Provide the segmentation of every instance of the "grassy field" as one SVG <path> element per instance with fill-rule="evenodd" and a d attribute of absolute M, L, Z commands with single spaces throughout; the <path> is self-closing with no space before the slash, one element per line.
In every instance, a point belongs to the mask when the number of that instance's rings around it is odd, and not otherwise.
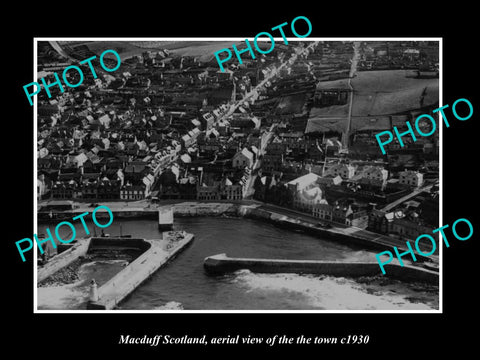
<path fill-rule="evenodd" d="M 321 81 L 317 83 L 317 88 L 318 90 L 329 89 L 351 89 L 348 85 L 348 79 L 344 78 L 342 79 L 333 80 L 325 81 Z"/>
<path fill-rule="evenodd" d="M 107 49 L 112 49 L 118 52 L 122 59 L 128 58 L 149 50 L 152 51 L 157 51 L 161 49 L 168 49 L 176 56 L 188 56 L 197 57 L 202 62 L 207 62 L 214 59 L 214 53 L 224 48 L 229 48 L 232 52 L 232 60 L 237 61 L 232 49 L 232 44 L 235 44 L 240 51 L 246 46 L 244 41 L 221 40 L 217 41 L 207 41 L 203 40 L 193 41 L 181 41 L 174 40 L 170 41 L 106 41 L 84 42 L 68 42 L 70 46 L 85 44 L 93 53 L 100 54 Z M 265 41 L 259 40 L 257 44 L 261 49 L 269 50 L 271 45 L 269 41 Z M 286 49 L 286 45 L 275 43 L 275 49 Z M 245 57 L 249 56 L 249 53 L 242 56 Z M 255 56 L 260 56 L 257 52 Z M 225 56 L 224 54 L 219 56 Z"/>
<path fill-rule="evenodd" d="M 352 85 L 354 89 L 354 94 L 352 110 L 352 130 L 373 130 L 388 129 L 388 115 L 406 113 L 423 107 L 439 104 L 439 79 L 415 79 L 416 72 L 409 70 L 387 70 L 385 71 L 368 71 L 358 72 L 356 77 L 352 79 Z M 328 128 L 334 130 L 343 127 L 343 118 L 348 116 L 348 105 L 336 105 L 324 108 L 312 108 L 307 129 L 315 129 Z M 320 89 L 337 88 L 345 88 L 345 80 L 337 80 L 335 81 L 322 82 L 316 87 Z M 336 126 L 331 118 L 340 118 L 342 124 Z M 420 101 L 423 93 L 423 102 Z"/>
<path fill-rule="evenodd" d="M 334 105 L 326 107 L 319 108 L 313 107 L 310 112 L 310 117 L 311 119 L 315 119 L 333 117 L 347 117 L 348 115 L 348 102 L 347 104 L 341 105 Z"/>
<path fill-rule="evenodd" d="M 352 120 L 351 131 L 364 131 L 371 130 L 369 131 L 382 130 L 388 130 L 391 128 L 390 124 L 390 120 L 388 116 L 380 116 L 376 117 L 353 117 Z"/>
<path fill-rule="evenodd" d="M 412 71 L 398 70 L 392 71 L 381 71 L 359 72 L 352 82 L 355 91 L 352 112 L 352 116 L 372 116 L 402 113 L 417 109 L 423 106 L 433 105 L 439 102 L 439 84 L 438 79 L 416 79 Z M 422 104 L 421 99 L 423 91 L 427 91 Z"/>
<path fill-rule="evenodd" d="M 199 61 L 203 62 L 207 62 L 214 59 L 214 53 L 224 48 L 231 48 L 234 43 L 239 49 L 243 49 L 246 44 L 242 41 L 173 41 L 147 41 L 143 42 L 137 41 L 110 41 L 88 42 L 85 43 L 92 52 L 100 54 L 107 49 L 112 49 L 118 52 L 122 59 L 134 56 L 148 50 L 153 51 L 157 51 L 161 49 L 168 49 L 176 56 L 187 56 L 198 57 Z M 270 43 L 259 41 L 258 46 L 265 49 L 270 49 Z M 236 59 L 234 53 L 231 59 Z M 244 56 L 250 55 L 246 53 Z"/>
<path fill-rule="evenodd" d="M 414 88 L 438 85 L 438 79 L 421 79 L 415 78 L 417 72 L 410 70 L 383 70 L 381 71 L 359 71 L 352 80 L 352 85 L 357 92 L 363 93 L 386 92 L 394 92 Z"/>
<path fill-rule="evenodd" d="M 301 113 L 302 111 L 306 96 L 306 93 L 301 94 L 289 95 L 281 97 L 275 109 L 275 113 L 280 114 Z"/>
<path fill-rule="evenodd" d="M 311 109 L 306 129 L 306 133 L 318 131 L 319 132 L 335 131 L 340 132 L 344 131 L 346 127 L 348 115 L 348 104 L 343 105 L 335 105 L 327 107 L 319 108 L 315 108 L 315 107 Z"/>
<path fill-rule="evenodd" d="M 202 44 L 192 42 L 191 44 L 173 49 L 173 47 L 171 50 L 175 55 L 180 56 L 189 56 L 196 57 L 202 62 L 207 62 L 214 59 L 214 53 L 224 48 L 231 48 L 232 44 L 236 44 L 239 49 L 241 49 L 241 42 L 225 41 L 214 41 L 210 42 L 202 42 Z M 236 59 L 232 49 L 232 58 L 229 60 Z M 222 58 L 226 56 L 226 54 L 220 54 L 219 56 Z M 249 54 L 245 54 L 246 57 Z"/>
<path fill-rule="evenodd" d="M 223 48 L 231 48 L 233 43 L 238 44 L 241 42 L 225 41 L 173 41 L 148 41 L 144 42 L 136 41 L 99 41 L 77 42 L 69 42 L 69 46 L 73 48 L 79 45 L 85 45 L 94 53 L 99 55 L 104 51 L 108 49 L 114 49 L 120 56 L 122 60 L 140 54 L 145 51 L 157 51 L 161 49 L 167 49 L 177 56 L 198 56 L 200 61 L 205 62 L 212 60 L 215 52 Z"/>
<path fill-rule="evenodd" d="M 176 46 L 171 48 L 171 51 L 178 56 L 191 56 L 198 57 L 199 61 L 203 62 L 207 62 L 214 59 L 214 53 L 224 48 L 230 49 L 232 53 L 232 57 L 230 61 L 238 62 L 238 61 L 232 48 L 232 44 L 235 44 L 239 51 L 247 47 L 245 41 L 231 41 L 201 41 L 195 42 L 193 41 L 183 42 L 183 44 L 177 44 Z M 269 41 L 257 41 L 257 46 L 262 49 L 266 50 L 270 49 L 271 45 Z M 260 55 L 253 46 L 253 41 L 250 41 L 256 57 L 260 56 Z M 275 49 L 285 49 L 285 45 L 282 48 L 281 44 L 275 44 Z M 250 57 L 250 53 L 245 53 L 241 58 L 246 59 Z M 222 58 L 226 56 L 225 54 L 218 55 Z M 265 56 L 273 56 L 268 54 Z"/>
<path fill-rule="evenodd" d="M 306 133 L 315 132 L 329 132 L 327 131 L 343 132 L 346 130 L 347 120 L 346 116 L 342 118 L 340 117 L 332 117 L 334 118 L 310 119 L 308 121 L 305 130 Z"/>
<path fill-rule="evenodd" d="M 127 41 L 81 41 L 79 42 L 67 42 L 69 46 L 73 49 L 78 46 L 83 45 L 87 46 L 89 50 L 98 55 L 99 55 L 108 49 L 114 50 L 119 54 L 121 59 L 123 60 L 142 53 L 144 51 L 149 50 L 146 48 L 141 48 L 132 44 Z M 63 41 L 58 44 L 62 45 Z M 155 48 L 150 50 L 156 50 Z"/>

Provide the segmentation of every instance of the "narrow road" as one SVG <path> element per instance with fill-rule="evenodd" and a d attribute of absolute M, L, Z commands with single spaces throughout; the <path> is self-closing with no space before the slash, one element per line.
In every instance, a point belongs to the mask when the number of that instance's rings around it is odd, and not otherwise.
<path fill-rule="evenodd" d="M 430 191 L 433 185 L 427 185 L 429 186 L 424 186 L 390 203 L 381 209 L 380 210 L 387 212 L 404 202 L 411 198 L 415 197 L 421 193 L 426 191 L 426 192 Z"/>
<path fill-rule="evenodd" d="M 348 85 L 351 91 L 350 93 L 348 113 L 348 117 L 345 131 L 343 135 L 343 139 L 342 144 L 344 148 L 348 149 L 349 143 L 349 137 L 351 128 L 352 116 L 353 99 L 354 95 L 354 90 L 352 85 L 351 80 L 355 75 L 357 71 L 357 66 L 360 54 L 359 49 L 360 51 L 360 42 L 354 42 L 354 53 L 352 59 L 351 67 L 348 80 Z"/>

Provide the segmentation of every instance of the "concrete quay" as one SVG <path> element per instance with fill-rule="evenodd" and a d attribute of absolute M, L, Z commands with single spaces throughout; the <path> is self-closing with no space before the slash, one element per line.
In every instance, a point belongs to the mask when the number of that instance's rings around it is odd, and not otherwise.
<path fill-rule="evenodd" d="M 150 246 L 147 250 L 126 267 L 107 282 L 98 288 L 98 300 L 94 301 L 90 300 L 87 304 L 87 309 L 104 310 L 108 310 L 116 308 L 120 302 L 129 295 L 143 282 L 191 243 L 194 237 L 193 234 L 174 232 L 163 232 L 163 239 L 145 240 Z"/>
<path fill-rule="evenodd" d="M 231 258 L 223 253 L 205 258 L 204 263 L 204 267 L 207 272 L 213 275 L 219 275 L 236 271 L 242 269 L 247 269 L 253 272 L 266 273 L 291 273 L 323 275 L 339 277 L 353 277 L 372 276 L 383 275 L 377 262 L 351 262 L 329 261 L 305 260 L 262 259 L 244 258 Z M 430 284 L 439 285 L 439 274 L 433 271 L 417 267 L 390 263 L 385 266 L 385 276 L 404 281 L 424 282 Z"/>

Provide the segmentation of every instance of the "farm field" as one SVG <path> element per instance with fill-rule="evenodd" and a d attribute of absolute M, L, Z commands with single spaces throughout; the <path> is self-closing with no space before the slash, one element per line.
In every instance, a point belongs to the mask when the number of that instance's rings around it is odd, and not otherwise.
<path fill-rule="evenodd" d="M 207 41 L 203 40 L 195 41 L 185 41 L 173 40 L 171 41 L 104 41 L 71 43 L 70 46 L 84 44 L 93 52 L 99 54 L 108 49 L 112 49 L 118 52 L 122 59 L 125 59 L 140 54 L 145 51 L 157 51 L 161 49 L 167 49 L 171 51 L 174 56 L 186 56 L 197 57 L 200 62 L 208 62 L 214 59 L 214 53 L 224 48 L 231 48 L 234 43 L 240 51 L 246 46 L 244 41 L 223 40 L 215 41 Z M 258 46 L 263 49 L 269 49 L 271 45 L 269 41 L 258 40 Z M 275 44 L 275 49 L 286 49 L 286 47 L 279 44 Z M 232 60 L 238 61 L 235 56 L 232 49 Z M 225 53 L 219 56 L 226 56 Z"/>
<path fill-rule="evenodd" d="M 177 41 L 148 41 L 144 42 L 140 41 L 91 41 L 67 42 L 70 47 L 82 45 L 88 46 L 89 50 L 96 54 L 101 54 L 104 50 L 113 49 L 120 55 L 121 59 L 126 59 L 140 54 L 145 51 L 157 51 L 161 49 L 167 49 L 171 51 L 174 56 L 197 56 L 201 62 L 208 62 L 214 58 L 214 52 L 223 48 L 227 48 L 231 47 L 233 43 L 237 44 L 241 42 L 225 41 Z M 63 42 L 58 43 L 63 44 Z"/>
<path fill-rule="evenodd" d="M 407 113 L 426 106 L 433 106 L 439 103 L 439 78 L 415 78 L 415 71 L 409 70 L 384 70 L 380 71 L 364 71 L 358 72 L 351 82 L 354 90 L 354 95 L 352 109 L 352 130 L 380 130 L 389 128 L 388 115 Z M 333 105 L 328 107 L 311 109 L 306 131 L 337 131 L 344 128 L 348 117 L 348 103 L 344 105 Z M 347 88 L 346 78 L 333 81 L 322 82 L 316 87 L 320 89 Z M 339 119 L 342 124 L 336 125 L 334 119 Z"/>
<path fill-rule="evenodd" d="M 414 78 L 415 74 L 412 70 L 389 70 L 385 71 L 378 71 L 358 72 L 356 77 L 352 79 L 352 85 L 354 89 L 354 98 L 352 112 L 352 116 L 368 116 L 387 115 L 407 112 L 413 110 L 438 103 L 438 79 L 423 79 Z M 423 92 L 424 93 L 423 107 L 421 101 Z"/>

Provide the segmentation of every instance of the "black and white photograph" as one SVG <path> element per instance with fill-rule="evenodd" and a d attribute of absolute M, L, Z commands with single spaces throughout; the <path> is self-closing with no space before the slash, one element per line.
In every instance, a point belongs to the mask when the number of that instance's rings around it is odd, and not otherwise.
<path fill-rule="evenodd" d="M 439 248 L 427 240 L 417 246 L 426 256 L 407 254 L 396 256 L 393 247 L 402 253 L 408 250 L 406 243 L 439 227 L 439 146 L 438 118 L 440 70 L 440 39 L 374 39 L 316 40 L 280 37 L 272 41 L 248 40 L 133 40 L 37 41 L 37 79 L 43 86 L 37 97 L 37 213 L 39 246 L 37 250 L 37 310 L 312 310 L 402 310 L 431 311 L 440 310 Z M 422 114 L 434 114 L 423 121 L 414 121 Z M 415 133 L 408 134 L 408 122 L 415 125 Z"/>
<path fill-rule="evenodd" d="M 463 4 L 323 2 L 311 3 L 60 3 L 14 5 L 5 11 L 3 51 L 3 193 L 4 267 L 5 351 L 20 356 L 29 349 L 39 358 L 81 357 L 136 358 L 247 356 L 252 358 L 305 357 L 343 359 L 381 357 L 433 358 L 448 351 L 471 353 L 476 343 L 475 318 L 479 222 L 476 174 L 479 111 L 475 7 Z"/>

